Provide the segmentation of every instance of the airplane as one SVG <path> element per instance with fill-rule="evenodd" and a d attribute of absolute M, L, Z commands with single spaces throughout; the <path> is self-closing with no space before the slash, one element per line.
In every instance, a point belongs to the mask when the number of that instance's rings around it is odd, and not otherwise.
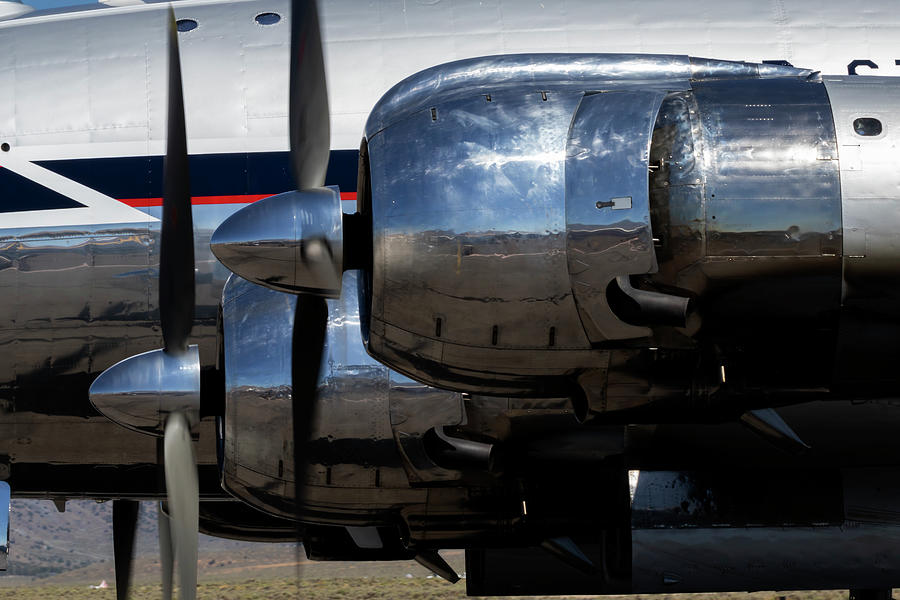
<path fill-rule="evenodd" d="M 13 498 L 113 500 L 117 595 L 126 598 L 137 500 L 166 501 L 160 515 L 164 594 L 172 597 L 172 564 L 177 561 L 183 597 L 194 597 L 197 532 L 261 541 L 301 540 L 308 557 L 319 560 L 416 560 L 451 581 L 459 578 L 438 551 L 464 547 L 469 595 L 611 594 L 788 589 L 850 589 L 853 598 L 888 598 L 897 581 L 898 461 L 896 243 L 898 17 L 887 2 L 839 6 L 779 1 L 765 7 L 701 1 L 674 11 L 671 3 L 323 2 L 321 40 L 315 3 L 257 0 L 138 3 L 116 0 L 102 5 L 33 12 L 13 1 L 0 6 L 0 150 L 0 474 Z"/>

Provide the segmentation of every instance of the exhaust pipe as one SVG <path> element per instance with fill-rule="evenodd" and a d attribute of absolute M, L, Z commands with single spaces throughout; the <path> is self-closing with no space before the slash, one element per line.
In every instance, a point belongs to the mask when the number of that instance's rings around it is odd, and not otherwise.
<path fill-rule="evenodd" d="M 424 436 L 425 451 L 435 464 L 447 469 L 492 471 L 494 467 L 493 445 L 449 436 L 444 430 L 444 426 L 436 426 L 427 431 Z"/>
<path fill-rule="evenodd" d="M 638 325 L 667 325 L 677 327 L 685 327 L 693 304 L 690 298 L 656 292 L 635 288 L 631 284 L 630 275 L 616 276 L 615 282 L 619 289 L 631 302 L 626 302 L 637 306 L 620 306 L 623 314 L 617 315 L 626 322 Z"/>

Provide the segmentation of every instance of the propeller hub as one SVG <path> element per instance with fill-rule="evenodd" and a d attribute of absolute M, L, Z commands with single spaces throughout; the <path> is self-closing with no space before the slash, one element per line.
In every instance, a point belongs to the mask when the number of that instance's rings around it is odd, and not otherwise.
<path fill-rule="evenodd" d="M 171 413 L 178 412 L 185 414 L 192 425 L 199 422 L 200 388 L 200 362 L 198 345 L 190 345 L 184 353 L 170 353 L 160 349 L 147 352 L 125 359 L 103 371 L 90 386 L 89 399 L 96 409 L 114 422 L 133 430 L 159 437 L 163 435 L 166 420 Z"/>
<path fill-rule="evenodd" d="M 301 191 L 293 191 L 266 198 L 245 207 L 224 221 L 213 234 L 210 245 L 213 253 L 228 269 L 244 279 L 281 292 L 304 293 L 333 298 L 340 296 L 343 267 L 343 238 L 342 215 L 339 191 L 335 188 L 314 188 Z"/>

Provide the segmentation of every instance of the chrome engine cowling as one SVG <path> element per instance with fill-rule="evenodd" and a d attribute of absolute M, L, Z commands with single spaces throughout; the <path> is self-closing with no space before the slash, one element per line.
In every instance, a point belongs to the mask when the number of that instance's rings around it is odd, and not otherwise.
<path fill-rule="evenodd" d="M 791 67 L 664 56 L 586 55 L 525 55 L 474 59 L 432 68 L 401 82 L 384 96 L 369 118 L 361 161 L 360 212 L 372 221 L 373 263 L 362 287 L 364 330 L 369 353 L 392 368 L 431 385 L 472 393 L 577 396 L 583 415 L 665 400 L 705 402 L 728 382 L 751 393 L 763 387 L 813 394 L 830 386 L 839 334 L 842 285 L 842 198 L 837 136 L 825 82 L 817 73 Z M 789 331 L 790 344 L 773 343 Z"/>
<path fill-rule="evenodd" d="M 400 375 L 369 357 L 360 342 L 355 270 L 344 273 L 343 295 L 328 302 L 329 314 L 326 345 L 320 374 L 315 421 L 307 448 L 306 496 L 299 512 L 306 521 L 378 526 L 393 525 L 397 509 L 422 502 L 426 495 L 412 486 L 459 481 L 463 473 L 452 465 L 441 466 L 442 453 L 429 447 L 434 428 L 458 426 L 464 419 L 462 398 L 458 393 L 430 388 Z M 292 332 L 295 317 L 296 295 L 273 291 L 234 276 L 227 281 L 223 296 L 224 367 L 226 372 L 224 413 L 219 431 L 222 486 L 236 497 L 271 515 L 292 519 L 299 513 L 294 501 L 293 435 L 291 418 Z"/>

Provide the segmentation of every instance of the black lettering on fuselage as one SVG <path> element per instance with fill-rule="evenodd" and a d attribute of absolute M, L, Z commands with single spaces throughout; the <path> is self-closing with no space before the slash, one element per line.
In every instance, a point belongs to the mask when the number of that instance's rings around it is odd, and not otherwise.
<path fill-rule="evenodd" d="M 868 67 L 872 69 L 879 69 L 878 65 L 869 59 L 854 59 L 847 67 L 848 75 L 857 75 L 856 69 L 860 66 L 864 66 Z"/>

